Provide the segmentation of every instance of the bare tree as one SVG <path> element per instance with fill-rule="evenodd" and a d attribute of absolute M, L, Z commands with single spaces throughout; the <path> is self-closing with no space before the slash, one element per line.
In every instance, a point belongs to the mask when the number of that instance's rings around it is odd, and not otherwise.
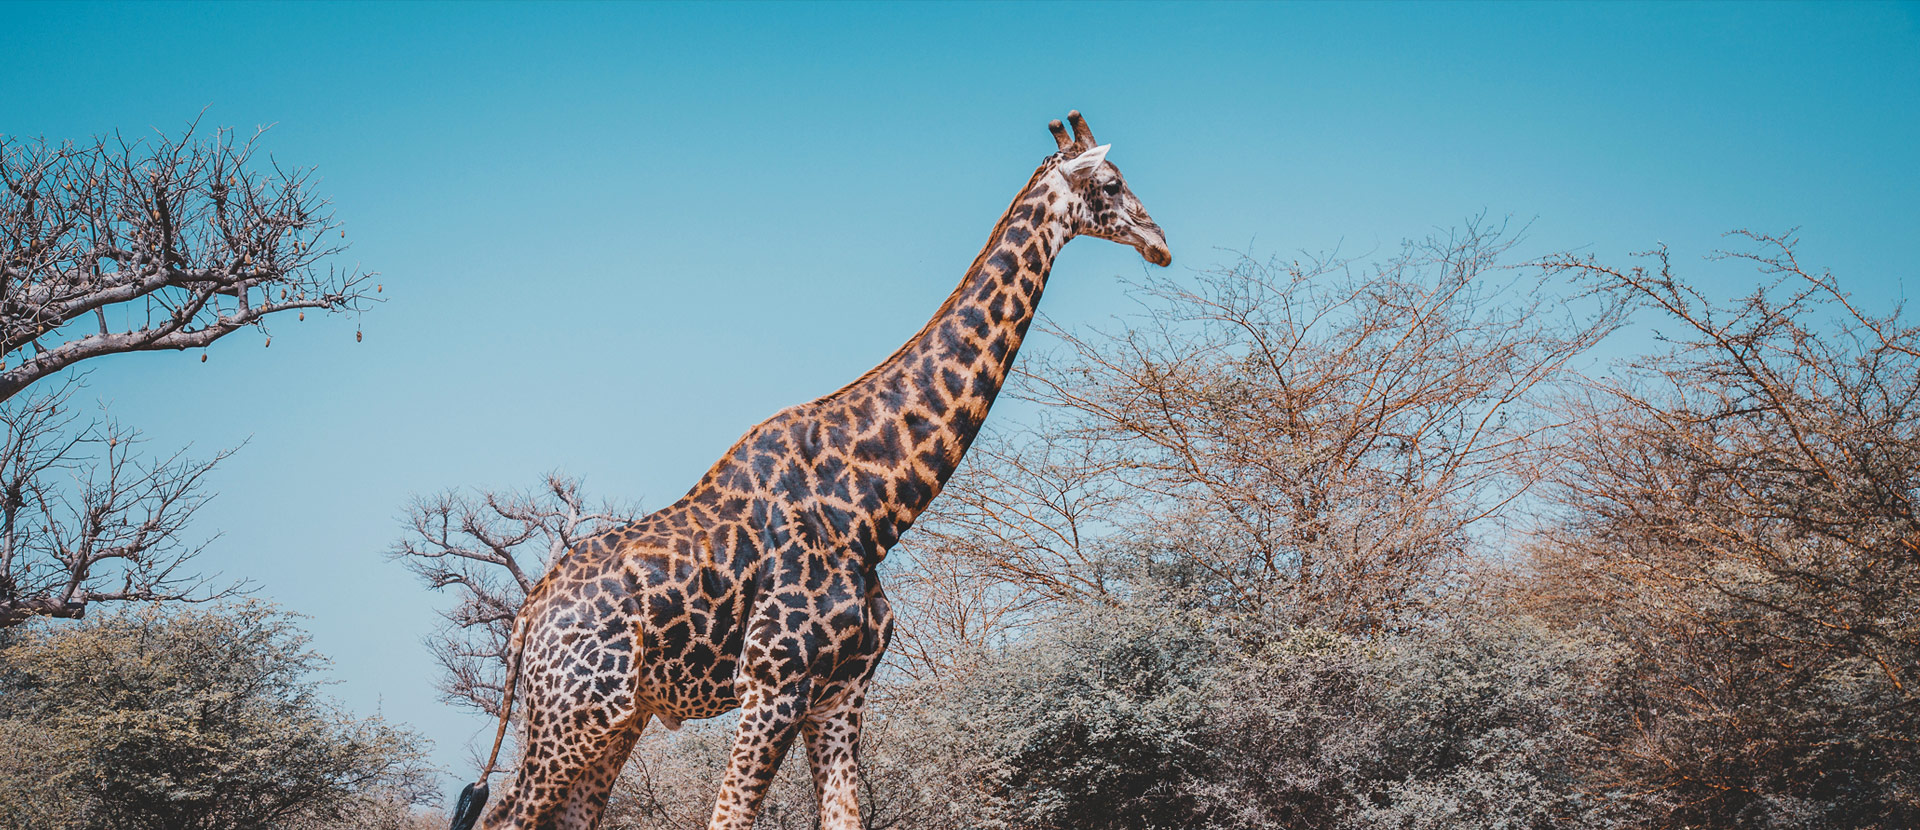
<path fill-rule="evenodd" d="M 34 382 L 88 359 L 128 352 L 202 347 L 245 326 L 264 328 L 269 315 L 308 309 L 357 313 L 369 300 L 372 274 L 321 266 L 345 244 L 326 201 L 311 192 L 312 173 L 254 160 L 259 133 L 241 143 L 225 128 L 199 140 L 191 127 L 180 139 L 127 140 L 117 135 L 80 145 L 0 136 L 0 324 L 0 401 L 13 396 Z"/>
<path fill-rule="evenodd" d="M 502 695 L 511 622 L 548 566 L 577 541 L 632 519 L 636 511 L 610 502 L 592 507 L 581 493 L 578 480 L 551 473 L 537 490 L 514 492 L 479 491 L 471 494 L 453 490 L 414 500 L 407 513 L 408 534 L 389 552 L 435 590 L 454 588 L 460 599 L 444 615 L 446 622 L 428 644 L 446 672 L 440 685 L 446 700 L 496 715 Z"/>
<path fill-rule="evenodd" d="M 1249 258 L 1190 280 L 1162 277 L 1137 285 L 1141 315 L 1112 330 L 1055 331 L 1063 347 L 1028 364 L 1010 393 L 1042 406 L 1047 418 L 1035 429 L 989 435 L 906 544 L 909 555 L 937 562 L 968 561 L 936 596 L 908 596 L 903 615 L 937 622 L 940 608 L 981 606 L 997 591 L 1028 599 L 1098 599 L 1120 587 L 1129 563 L 1152 563 L 1211 603 L 1268 619 L 1359 632 L 1390 625 L 1455 578 L 1474 534 L 1539 480 L 1542 439 L 1556 426 L 1535 404 L 1543 392 L 1570 379 L 1570 364 L 1619 323 L 1619 307 L 1600 301 L 1585 318 L 1544 298 L 1545 272 L 1499 264 L 1515 237 L 1475 222 L 1459 233 L 1408 244 L 1397 256 L 1372 268 L 1339 259 L 1264 262 Z M 902 635 L 977 642 L 979 634 L 947 628 Z"/>
<path fill-rule="evenodd" d="M 0 446 L 0 627 L 13 626 L 36 616 L 79 619 L 91 603 L 120 600 L 207 600 L 229 595 L 240 586 L 216 588 L 188 566 L 206 543 L 187 540 L 185 526 L 208 498 L 205 477 L 228 453 L 197 461 L 180 452 L 157 459 L 143 459 L 134 452 L 142 441 L 139 432 L 107 419 L 84 422 L 72 401 L 77 384 L 71 380 L 51 390 L 15 398 L 0 405 L 5 444 Z"/>
<path fill-rule="evenodd" d="M 1543 534 L 1536 554 L 1535 610 L 1553 619 L 1606 630 L 1632 648 L 1635 675 L 1627 728 L 1610 737 L 1623 790 L 1670 800 L 1665 821 L 1692 826 L 1734 826 L 1726 818 L 1752 811 L 1808 811 L 1834 826 L 1910 826 L 1920 814 L 1912 771 L 1920 764 L 1920 490 L 1920 330 L 1896 308 L 1882 315 L 1863 312 L 1827 271 L 1807 269 L 1796 259 L 1793 237 L 1740 232 L 1746 248 L 1717 256 L 1752 263 L 1767 279 L 1751 294 L 1730 302 L 1716 300 L 1675 274 L 1666 249 L 1652 251 L 1647 266 L 1619 269 L 1586 258 L 1562 257 L 1547 262 L 1603 290 L 1635 300 L 1675 327 L 1668 349 L 1631 364 L 1574 402 L 1575 431 L 1554 490 L 1566 513 Z"/>
<path fill-rule="evenodd" d="M 135 456 L 139 432 L 106 419 L 79 419 L 72 374 L 49 393 L 22 395 L 30 386 L 95 357 L 140 351 L 202 347 L 245 326 L 264 329 L 267 316 L 288 311 L 303 320 L 306 309 L 358 313 L 380 289 L 368 273 L 323 267 L 323 260 L 345 248 L 325 201 L 310 191 L 311 173 L 255 162 L 257 134 L 241 143 L 227 129 L 198 140 L 191 126 L 180 139 L 127 140 L 117 135 L 80 145 L 0 136 L 0 422 L 6 429 L 0 462 L 0 628 L 38 616 L 80 618 L 91 603 L 115 600 L 205 600 L 227 595 L 243 586 L 216 587 L 187 566 L 204 544 L 187 541 L 184 526 L 206 500 L 206 475 L 228 452 L 193 461 L 180 452 L 151 460 Z"/>
<path fill-rule="evenodd" d="M 971 449 L 967 460 L 947 485 L 929 521 L 922 521 L 888 560 L 888 590 L 898 616 L 895 639 L 888 652 L 891 665 L 913 680 L 936 680 L 986 650 L 1005 645 L 1056 603 L 1111 602 L 1125 561 L 1113 528 L 1133 515 L 1134 499 L 1116 477 L 1118 463 L 1098 456 L 1101 447 L 1069 439 L 1049 428 L 1044 418 L 1034 425 L 995 426 Z"/>

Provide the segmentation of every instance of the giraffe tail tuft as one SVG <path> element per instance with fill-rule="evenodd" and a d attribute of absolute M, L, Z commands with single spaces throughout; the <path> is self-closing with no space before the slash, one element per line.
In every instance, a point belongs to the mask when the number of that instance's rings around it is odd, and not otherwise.
<path fill-rule="evenodd" d="M 483 781 L 469 784 L 462 791 L 456 805 L 450 830 L 472 830 L 480 816 L 489 795 L 488 785 Z"/>

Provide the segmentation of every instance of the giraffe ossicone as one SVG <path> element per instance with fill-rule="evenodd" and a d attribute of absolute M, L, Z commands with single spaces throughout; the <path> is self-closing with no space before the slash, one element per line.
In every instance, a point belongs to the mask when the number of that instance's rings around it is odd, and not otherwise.
<path fill-rule="evenodd" d="M 502 735 L 517 685 L 522 690 L 524 722 L 516 774 L 479 825 L 486 830 L 579 830 L 596 827 L 615 778 L 649 719 L 668 724 L 742 710 L 729 765 L 709 823 L 710 830 L 750 830 L 779 763 L 796 737 L 803 741 L 821 808 L 821 830 L 859 830 L 859 740 L 867 686 L 891 637 L 894 617 L 877 577 L 877 565 L 942 488 L 973 441 L 1009 372 L 1061 247 L 1074 236 L 1095 236 L 1131 246 L 1156 265 L 1172 262 L 1165 238 L 1076 111 L 1048 125 L 1058 144 L 1016 196 L 958 286 L 923 328 L 889 358 L 834 394 L 779 412 L 740 438 L 682 499 L 642 519 L 583 541 L 558 558 L 529 595 L 515 622 Z M 454 830 L 471 829 L 483 807 L 491 760 L 455 817 Z"/>

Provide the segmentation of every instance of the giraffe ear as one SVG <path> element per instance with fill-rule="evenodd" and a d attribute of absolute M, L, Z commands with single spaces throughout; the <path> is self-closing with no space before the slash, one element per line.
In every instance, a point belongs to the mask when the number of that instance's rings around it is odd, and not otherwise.
<path fill-rule="evenodd" d="M 1111 145 L 1101 145 L 1087 150 L 1066 162 L 1062 167 L 1062 171 L 1070 181 L 1082 181 L 1090 177 L 1104 160 Z"/>

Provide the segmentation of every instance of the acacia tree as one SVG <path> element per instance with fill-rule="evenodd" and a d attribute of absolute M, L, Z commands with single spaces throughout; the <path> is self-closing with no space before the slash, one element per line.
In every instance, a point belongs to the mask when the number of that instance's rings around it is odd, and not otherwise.
<path fill-rule="evenodd" d="M 1557 424 L 1534 404 L 1571 377 L 1570 364 L 1618 324 L 1619 307 L 1602 299 L 1583 316 L 1545 299 L 1541 269 L 1501 265 L 1515 238 L 1503 229 L 1475 223 L 1456 233 L 1414 242 L 1377 266 L 1340 260 L 1262 261 L 1249 258 L 1191 279 L 1158 277 L 1136 286 L 1141 312 L 1115 328 L 1053 332 L 1062 346 L 1028 363 L 1009 392 L 1042 407 L 1035 426 L 986 435 L 932 511 L 903 543 L 915 567 L 931 566 L 935 578 L 901 579 L 906 655 L 953 653 L 955 643 L 981 645 L 1030 617 L 1036 602 L 1109 600 L 1145 562 L 1213 607 L 1280 623 L 1362 633 L 1396 625 L 1458 574 L 1472 539 L 1540 478 L 1542 440 Z"/>
<path fill-rule="evenodd" d="M 265 330 L 268 317 L 317 311 L 358 313 L 379 289 L 371 273 L 334 268 L 326 263 L 346 245 L 326 201 L 313 192 L 311 173 L 255 160 L 259 132 L 242 142 L 224 128 L 203 139 L 190 127 L 182 137 L 130 141 L 118 135 L 81 144 L 0 136 L 0 423 L 6 427 L 0 479 L 0 628 L 37 616 L 80 618 L 91 603 L 112 600 L 205 600 L 228 594 L 189 571 L 188 562 L 201 546 L 182 537 L 185 524 L 205 500 L 204 477 L 227 453 L 193 461 L 178 453 L 148 460 L 136 454 L 139 431 L 103 419 L 78 418 L 72 369 L 91 359 L 132 352 L 203 347 L 246 326 Z M 25 394 L 35 383 L 64 375 L 52 390 Z"/>
<path fill-rule="evenodd" d="M 522 491 L 447 491 L 415 500 L 407 509 L 407 534 L 389 551 L 434 590 L 455 589 L 458 602 L 443 613 L 444 623 L 427 645 L 445 671 L 440 684 L 445 700 L 497 715 L 502 697 L 512 621 L 547 567 L 577 541 L 633 518 L 633 510 L 611 502 L 593 505 L 582 495 L 579 481 L 554 473 L 537 489 Z"/>
<path fill-rule="evenodd" d="M 1739 232 L 1746 248 L 1718 256 L 1753 264 L 1767 280 L 1751 294 L 1731 302 L 1716 300 L 1674 272 L 1665 249 L 1653 251 L 1648 265 L 1620 270 L 1588 258 L 1560 257 L 1547 263 L 1645 306 L 1676 329 L 1669 349 L 1639 361 L 1574 402 L 1576 424 L 1555 489 L 1565 514 L 1541 537 L 1532 599 L 1538 612 L 1571 625 L 1603 629 L 1628 646 L 1632 676 L 1603 769 L 1670 825 L 1908 827 L 1920 816 L 1920 555 L 1920 330 L 1897 309 L 1879 315 L 1863 311 L 1827 271 L 1805 268 L 1795 255 L 1793 237 Z"/>

